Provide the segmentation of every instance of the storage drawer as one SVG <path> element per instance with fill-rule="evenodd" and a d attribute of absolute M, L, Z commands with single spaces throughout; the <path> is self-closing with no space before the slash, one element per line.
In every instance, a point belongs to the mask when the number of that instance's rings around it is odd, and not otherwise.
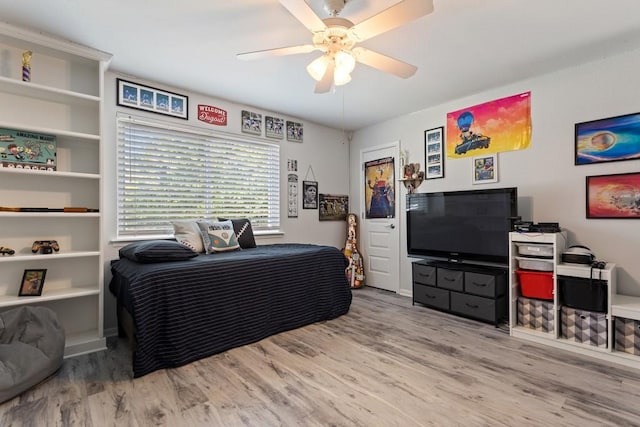
<path fill-rule="evenodd" d="M 451 311 L 470 317 L 494 323 L 496 323 L 505 313 L 501 306 L 505 301 L 504 297 L 498 299 L 498 300 L 454 292 L 451 292 Z"/>
<path fill-rule="evenodd" d="M 470 272 L 466 272 L 464 279 L 464 292 L 480 296 L 493 297 L 501 295 L 505 293 L 506 289 L 504 278 L 504 276 L 498 276 L 478 273 Z"/>
<path fill-rule="evenodd" d="M 532 257 L 547 258 L 553 258 L 553 245 L 549 244 L 527 243 L 516 243 L 519 255 Z"/>
<path fill-rule="evenodd" d="M 567 276 L 558 276 L 558 282 L 560 293 L 560 304 L 579 310 L 599 312 L 607 312 L 608 288 L 607 281 L 592 279 Z"/>
<path fill-rule="evenodd" d="M 520 285 L 520 289 L 522 296 L 530 298 L 549 300 L 553 300 L 554 298 L 553 272 L 545 272 L 521 270 L 516 270 L 516 274 Z"/>
<path fill-rule="evenodd" d="M 547 260 L 545 259 L 536 259 L 521 257 L 516 257 L 518 265 L 520 269 L 541 271 L 552 272 L 554 268 L 554 263 L 552 259 Z"/>
<path fill-rule="evenodd" d="M 463 288 L 464 271 L 449 270 L 444 268 L 438 268 L 437 277 L 437 286 L 446 289 L 457 291 L 463 291 L 464 287 Z"/>
<path fill-rule="evenodd" d="M 446 290 L 414 283 L 413 288 L 413 300 L 422 304 L 436 308 L 445 310 L 449 310 L 450 306 L 450 292 Z"/>
<path fill-rule="evenodd" d="M 563 306 L 561 310 L 561 333 L 562 337 L 573 341 L 587 344 L 598 347 L 607 348 L 607 322 L 606 313 L 600 313 L 582 310 L 577 310 L 569 307 Z"/>
<path fill-rule="evenodd" d="M 518 297 L 517 302 L 517 325 L 544 332 L 550 333 L 554 331 L 554 305 L 553 301 L 544 301 L 522 297 Z"/>
<path fill-rule="evenodd" d="M 624 352 L 640 356 L 640 321 L 636 320 L 616 317 L 614 321 L 615 338 L 615 350 Z"/>
<path fill-rule="evenodd" d="M 423 284 L 434 286 L 436 285 L 436 268 L 432 266 L 422 265 L 418 263 L 413 263 L 413 281 Z"/>

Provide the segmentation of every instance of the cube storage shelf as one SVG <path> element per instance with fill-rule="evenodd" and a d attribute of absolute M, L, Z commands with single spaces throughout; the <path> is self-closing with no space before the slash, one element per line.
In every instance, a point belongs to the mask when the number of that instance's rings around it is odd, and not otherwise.
<path fill-rule="evenodd" d="M 640 297 L 617 295 L 616 265 L 608 262 L 603 269 L 592 268 L 588 265 L 563 264 L 559 261 L 566 245 L 566 233 L 527 233 L 511 232 L 509 236 L 510 247 L 509 260 L 509 327 L 511 336 L 528 340 L 636 368 L 640 368 L 640 355 L 633 355 L 628 343 L 633 341 L 635 337 L 627 337 L 627 350 L 616 350 L 615 319 L 632 320 L 640 323 Z M 539 252 L 545 254 L 538 261 L 547 263 L 551 259 L 553 263 L 552 277 L 553 299 L 548 301 L 536 300 L 536 304 L 531 304 L 523 297 L 517 271 L 520 267 L 518 258 L 522 257 L 519 246 L 532 244 L 547 248 Z M 605 311 L 596 311 L 582 310 L 565 306 L 561 297 L 559 276 L 570 282 L 593 281 L 599 285 L 606 284 L 606 289 L 598 288 L 598 292 L 602 292 L 606 302 L 603 307 Z M 535 329 L 532 325 L 540 326 L 541 322 L 532 320 L 529 316 L 546 311 L 546 318 L 549 324 Z M 522 311 L 523 303 L 528 310 L 526 317 L 518 313 L 519 306 Z M 585 304 L 593 304 L 593 298 L 585 298 Z M 526 256 L 536 261 L 535 254 Z M 575 301 L 572 295 L 572 306 Z M 582 299 L 578 299 L 578 303 L 582 303 Z"/>
<path fill-rule="evenodd" d="M 97 213 L 30 212 L 0 211 L 0 245 L 17 251 L 14 255 L 0 256 L 0 312 L 24 305 L 42 305 L 54 310 L 65 329 L 66 337 L 65 357 L 106 349 L 103 331 L 103 310 L 104 274 L 101 201 L 102 187 L 102 122 L 104 74 L 111 58 L 109 54 L 33 31 L 0 22 L 0 51 L 4 57 L 0 78 L 0 128 L 56 136 L 56 170 L 40 170 L 10 167 L 10 162 L 18 158 L 7 152 L 0 161 L 8 162 L 0 170 L 0 205 L 11 208 L 22 207 L 61 208 L 68 206 L 99 208 Z M 24 269 L 47 269 L 42 296 L 19 297 L 18 293 Z M 47 255 L 33 254 L 30 249 L 34 240 L 55 240 L 59 242 L 60 252 Z M 22 81 L 22 53 L 27 50 L 32 51 L 30 82 Z"/>

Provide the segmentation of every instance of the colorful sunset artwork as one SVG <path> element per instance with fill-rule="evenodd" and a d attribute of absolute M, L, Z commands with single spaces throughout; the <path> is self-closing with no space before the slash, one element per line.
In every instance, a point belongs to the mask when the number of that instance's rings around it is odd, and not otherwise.
<path fill-rule="evenodd" d="M 575 124 L 576 147 L 575 156 L 575 164 L 579 165 L 615 161 L 640 159 L 640 113 L 625 115 Z"/>
<path fill-rule="evenodd" d="M 587 212 L 587 218 L 640 218 L 640 173 L 628 173 L 621 174 L 594 176 L 589 176 L 586 178 Z"/>
<path fill-rule="evenodd" d="M 531 92 L 525 92 L 452 112 L 447 114 L 446 136 L 447 146 L 447 158 L 458 158 L 469 157 L 507 151 L 525 149 L 529 147 L 531 138 Z"/>

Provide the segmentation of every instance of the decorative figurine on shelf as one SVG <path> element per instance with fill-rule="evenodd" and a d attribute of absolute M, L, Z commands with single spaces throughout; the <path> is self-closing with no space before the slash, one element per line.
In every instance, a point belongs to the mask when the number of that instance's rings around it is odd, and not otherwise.
<path fill-rule="evenodd" d="M 34 241 L 31 249 L 33 253 L 47 254 L 51 254 L 53 251 L 58 252 L 60 248 L 56 240 L 45 240 L 41 241 Z"/>
<path fill-rule="evenodd" d="M 0 246 L 0 254 L 2 254 L 2 256 L 7 255 L 13 255 L 15 254 L 15 250 L 11 249 L 12 248 L 4 247 Z"/>
<path fill-rule="evenodd" d="M 403 182 L 405 186 L 410 194 L 414 193 L 416 188 L 423 182 L 424 178 L 424 171 L 420 171 L 420 163 L 407 163 L 403 169 Z"/>
<path fill-rule="evenodd" d="M 349 213 L 347 216 L 348 231 L 345 246 L 342 252 L 347 257 L 349 264 L 345 270 L 347 278 L 351 288 L 359 288 L 364 286 L 364 268 L 362 258 L 357 248 L 357 215 L 353 213 Z"/>
<path fill-rule="evenodd" d="M 29 82 L 31 81 L 31 67 L 30 63 L 32 55 L 32 51 L 25 51 L 22 55 L 22 81 Z"/>

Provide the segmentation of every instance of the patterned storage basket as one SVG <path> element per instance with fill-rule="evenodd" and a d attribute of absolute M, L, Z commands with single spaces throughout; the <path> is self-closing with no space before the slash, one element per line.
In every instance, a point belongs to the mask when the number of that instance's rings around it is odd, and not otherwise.
<path fill-rule="evenodd" d="M 615 317 L 615 351 L 621 351 L 636 355 L 640 355 L 640 321 L 631 319 Z"/>
<path fill-rule="evenodd" d="M 553 302 L 546 301 L 522 297 L 518 297 L 517 304 L 517 325 L 545 332 L 554 332 L 554 317 Z"/>
<path fill-rule="evenodd" d="M 587 344 L 598 347 L 607 348 L 607 322 L 606 313 L 594 312 L 575 309 L 563 306 L 561 310 L 561 333 L 562 337 L 573 341 Z"/>

